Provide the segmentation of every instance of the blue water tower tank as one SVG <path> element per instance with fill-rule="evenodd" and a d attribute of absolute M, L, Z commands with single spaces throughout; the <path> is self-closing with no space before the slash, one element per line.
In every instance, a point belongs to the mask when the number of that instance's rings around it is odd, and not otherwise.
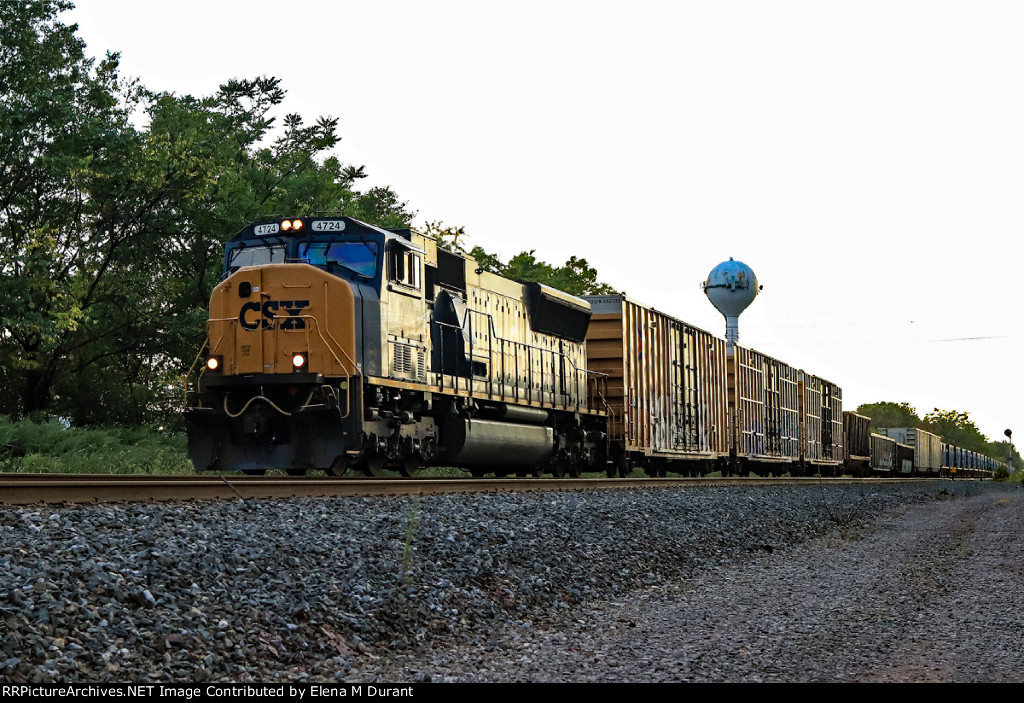
<path fill-rule="evenodd" d="M 712 304 L 722 313 L 726 320 L 726 340 L 731 344 L 738 341 L 738 317 L 751 303 L 763 286 L 759 286 L 755 274 L 749 266 L 730 257 L 728 261 L 722 262 L 711 271 L 703 286 L 704 291 Z"/>

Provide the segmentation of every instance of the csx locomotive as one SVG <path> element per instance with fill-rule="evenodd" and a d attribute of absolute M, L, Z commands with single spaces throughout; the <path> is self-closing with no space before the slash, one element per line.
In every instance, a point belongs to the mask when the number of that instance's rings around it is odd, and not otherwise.
<path fill-rule="evenodd" d="M 869 434 L 864 418 L 842 411 L 842 391 L 837 385 L 748 348 L 733 344 L 621 295 L 579 298 L 535 282 L 516 282 L 482 270 L 471 257 L 439 248 L 433 238 L 408 229 L 385 230 L 345 216 L 266 219 L 247 226 L 226 244 L 223 279 L 212 292 L 206 342 L 186 383 L 186 419 L 190 456 L 198 470 L 285 471 L 297 475 L 316 468 L 336 477 L 352 469 L 375 477 L 392 468 L 409 477 L 429 463 L 460 467 L 474 474 L 579 476 L 584 470 L 624 475 L 637 466 L 651 475 L 757 472 L 763 474 L 915 473 L 920 452 L 895 439 Z M 938 473 L 956 461 L 931 460 L 920 470 Z"/>
<path fill-rule="evenodd" d="M 199 470 L 236 469 L 251 472 L 280 468 L 294 474 L 317 468 L 337 476 L 354 467 L 374 476 L 391 467 L 408 476 L 429 462 L 462 467 L 474 472 L 575 474 L 606 462 L 605 412 L 600 403 L 600 375 L 588 371 L 585 340 L 591 311 L 588 302 L 537 283 L 518 283 L 479 269 L 471 258 L 437 248 L 434 239 L 410 230 L 387 231 L 347 217 L 307 217 L 258 222 L 246 227 L 226 244 L 225 277 L 212 294 L 203 369 L 188 389 L 186 418 L 190 456 Z"/>

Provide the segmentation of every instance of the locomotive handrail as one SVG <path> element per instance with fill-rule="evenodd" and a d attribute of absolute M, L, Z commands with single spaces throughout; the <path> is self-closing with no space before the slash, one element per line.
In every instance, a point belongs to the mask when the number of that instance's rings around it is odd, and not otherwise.
<path fill-rule="evenodd" d="M 209 343 L 209 334 L 207 333 L 206 339 L 205 339 L 184 378 L 184 403 L 187 408 L 188 402 L 188 396 L 189 392 L 188 387 L 189 380 L 199 360 Z M 200 376 L 203 374 L 200 371 Z"/>
<path fill-rule="evenodd" d="M 325 337 L 319 321 L 315 316 L 309 315 L 301 315 L 300 318 L 312 320 L 315 324 L 317 332 L 326 347 L 330 350 L 335 361 L 346 370 L 346 387 L 346 407 L 345 414 L 340 417 L 345 420 L 349 415 L 351 411 L 351 397 L 352 393 L 351 380 L 353 374 L 349 372 L 350 367 L 355 370 L 355 375 L 360 378 L 362 377 L 361 371 L 355 362 L 347 353 L 339 342 L 328 331 L 327 334 L 333 342 L 337 345 L 338 349 L 351 366 L 343 364 L 334 351 Z M 308 404 L 309 398 L 306 402 L 305 408 Z"/>
<path fill-rule="evenodd" d="M 501 355 L 501 378 L 497 379 L 499 387 L 504 385 L 506 346 L 527 352 L 527 380 L 525 388 L 519 385 L 519 353 L 512 354 L 516 365 L 514 382 L 509 384 L 514 400 L 520 400 L 520 391 L 525 391 L 527 403 L 533 402 L 533 353 L 539 354 L 541 369 L 540 390 L 541 402 L 545 402 L 544 395 L 549 394 L 551 405 L 557 405 L 555 386 L 552 382 L 552 391 L 546 391 L 544 387 L 545 373 L 545 355 L 550 355 L 552 359 L 552 376 L 556 375 L 554 368 L 554 359 L 560 359 L 568 365 L 577 376 L 581 374 L 587 377 L 609 377 L 606 373 L 579 367 L 568 354 L 564 352 L 540 347 L 524 342 L 512 340 L 498 335 L 492 314 L 467 308 L 469 329 L 462 325 L 444 322 L 434 319 L 430 323 L 442 328 L 468 334 L 468 352 L 471 365 L 475 347 L 472 315 L 478 315 L 487 318 L 489 327 L 487 384 L 489 389 L 487 394 L 493 397 L 494 393 L 491 389 L 495 383 L 494 356 L 495 352 L 491 340 L 495 339 L 500 343 L 497 353 Z M 457 391 L 459 374 L 445 374 L 442 369 L 439 386 L 443 389 L 446 375 L 452 375 Z M 466 392 L 472 392 L 473 369 L 472 364 L 468 370 Z M 444 357 L 444 335 L 440 335 L 438 343 L 440 354 Z M 462 361 L 456 358 L 457 370 L 461 370 Z M 563 384 L 559 392 L 563 395 L 568 395 Z M 574 404 L 579 408 L 579 397 Z M 500 395 L 506 395 L 502 388 Z"/>

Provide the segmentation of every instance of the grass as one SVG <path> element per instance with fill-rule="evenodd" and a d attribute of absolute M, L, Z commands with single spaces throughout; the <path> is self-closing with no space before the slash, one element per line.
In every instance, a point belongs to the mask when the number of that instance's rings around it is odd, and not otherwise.
<path fill-rule="evenodd" d="M 412 561 L 412 545 L 421 522 L 420 510 L 421 506 L 421 496 L 417 495 L 413 497 L 406 525 L 402 563 L 403 582 L 409 583 L 411 580 L 409 573 Z"/>
<path fill-rule="evenodd" d="M 195 472 L 186 455 L 186 441 L 183 436 L 167 435 L 153 429 L 113 429 L 66 428 L 56 421 L 41 423 L 27 421 L 13 422 L 5 417 L 0 417 L 0 472 L 31 473 L 175 474 L 190 474 Z"/>

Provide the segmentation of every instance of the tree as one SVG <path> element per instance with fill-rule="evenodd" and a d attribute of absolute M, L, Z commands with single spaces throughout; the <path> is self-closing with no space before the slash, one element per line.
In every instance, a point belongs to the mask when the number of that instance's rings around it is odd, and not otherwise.
<path fill-rule="evenodd" d="M 875 431 L 884 428 L 921 427 L 922 422 L 914 408 L 907 403 L 879 402 L 878 403 L 864 404 L 857 408 L 857 413 L 867 416 L 871 418 L 871 429 Z"/>
<path fill-rule="evenodd" d="M 989 442 L 969 417 L 969 413 L 956 411 L 945 411 L 937 408 L 923 417 L 923 424 L 927 430 L 942 437 L 944 441 L 967 450 L 983 453 L 987 453 Z"/>
<path fill-rule="evenodd" d="M 336 118 L 321 118 L 307 125 L 299 115 L 287 114 L 277 129 L 273 115 L 286 96 L 277 79 L 230 80 L 214 95 L 199 98 L 152 92 L 119 79 L 116 53 L 97 63 L 84 57 L 84 43 L 56 16 L 71 5 L 63 0 L 0 4 L 0 246 L 0 412 L 17 415 L 45 411 L 65 412 L 79 424 L 137 424 L 164 413 L 177 416 L 180 379 L 201 343 L 209 295 L 219 276 L 224 242 L 251 220 L 274 213 L 343 212 L 385 226 L 406 225 L 413 215 L 388 187 L 359 192 L 354 184 L 366 175 L 363 167 L 345 166 L 328 153 L 339 141 Z"/>
<path fill-rule="evenodd" d="M 496 255 L 489 253 L 479 246 L 474 246 L 468 253 L 477 263 L 480 269 L 518 281 L 540 282 L 573 295 L 594 295 L 617 292 L 611 286 L 597 281 L 597 272 L 586 260 L 573 256 L 562 266 L 556 266 L 537 260 L 534 250 L 521 252 L 505 263 Z M 466 254 L 463 244 L 466 233 L 464 227 L 451 227 L 438 222 L 427 222 L 424 233 L 433 237 L 441 248 Z"/>
<path fill-rule="evenodd" d="M 74 34 L 75 27 L 57 22 L 56 15 L 71 6 L 62 0 L 0 3 L 0 254 L 0 361 L 5 369 L 4 411 L 38 412 L 48 405 L 51 389 L 59 373 L 62 346 L 89 315 L 85 305 L 101 296 L 96 282 L 112 268 L 112 255 L 127 239 L 108 228 L 110 214 L 94 210 L 94 203 L 82 193 L 88 183 L 115 182 L 116 161 L 129 149 L 135 136 L 127 120 L 127 111 L 118 101 L 117 55 L 109 55 L 99 64 L 83 55 L 84 44 Z"/>

